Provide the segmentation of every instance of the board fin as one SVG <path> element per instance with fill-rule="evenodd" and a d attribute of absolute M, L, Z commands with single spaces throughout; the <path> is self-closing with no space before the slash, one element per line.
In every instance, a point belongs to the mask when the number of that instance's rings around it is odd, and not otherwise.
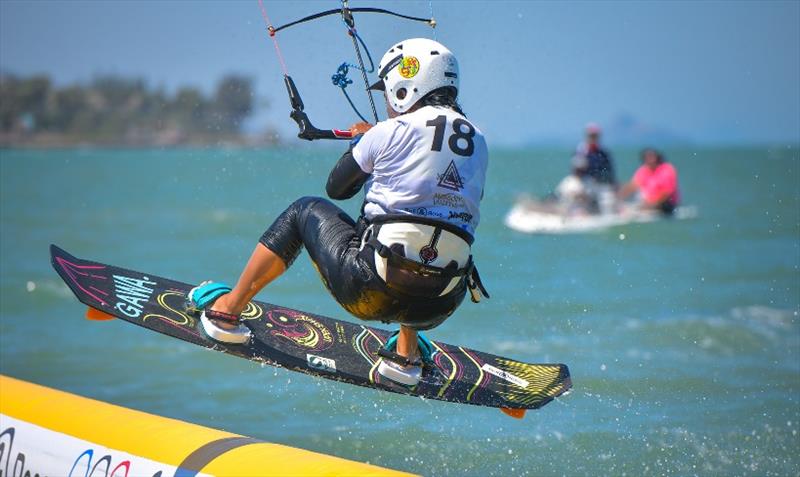
<path fill-rule="evenodd" d="M 89 320 L 96 321 L 106 321 L 115 319 L 116 317 L 100 310 L 94 308 L 88 307 L 85 317 Z"/>
<path fill-rule="evenodd" d="M 527 409 L 500 407 L 500 410 L 505 414 L 514 418 L 519 419 L 525 418 L 524 417 Z"/>

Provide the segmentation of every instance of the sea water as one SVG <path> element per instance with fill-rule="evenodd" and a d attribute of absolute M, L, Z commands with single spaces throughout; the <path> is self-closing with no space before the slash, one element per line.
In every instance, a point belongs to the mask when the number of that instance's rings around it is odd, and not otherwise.
<path fill-rule="evenodd" d="M 571 368 L 574 391 L 519 421 L 494 410 L 385 393 L 273 368 L 216 353 L 120 322 L 91 322 L 83 319 L 84 310 L 49 265 L 48 245 L 55 242 L 74 255 L 190 282 L 212 279 L 234 282 L 262 232 L 291 201 L 303 195 L 322 195 L 327 174 L 340 152 L 317 143 L 301 147 L 258 151 L 222 149 L 0 151 L 0 373 L 129 407 L 293 446 L 428 475 L 531 476 L 568 475 L 799 475 L 800 465 L 800 155 L 797 147 L 730 149 L 692 148 L 665 151 L 679 171 L 684 203 L 698 207 L 697 219 L 624 226 L 593 234 L 533 237 L 504 228 L 503 217 L 519 193 L 546 194 L 568 170 L 569 150 L 493 150 L 474 254 L 492 298 L 478 305 L 467 302 L 429 337 L 531 362 L 566 362 Z M 352 319 L 331 299 L 305 255 L 281 278 L 259 296 L 266 301 L 344 319 Z M 636 150 L 615 150 L 620 178 L 629 178 L 637 164 Z M 349 213 L 358 213 L 360 197 L 342 204 Z"/>

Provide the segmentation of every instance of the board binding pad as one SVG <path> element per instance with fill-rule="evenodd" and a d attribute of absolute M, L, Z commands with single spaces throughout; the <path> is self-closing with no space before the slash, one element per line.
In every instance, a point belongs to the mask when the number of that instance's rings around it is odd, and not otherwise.
<path fill-rule="evenodd" d="M 243 321 L 252 333 L 252 338 L 247 344 L 229 344 L 213 341 L 204 334 L 198 317 L 185 309 L 186 297 L 192 285 L 153 275 L 77 258 L 51 244 L 51 262 L 56 271 L 81 302 L 89 307 L 86 318 L 101 321 L 117 318 L 181 340 L 243 358 L 329 379 L 386 391 L 438 400 L 499 408 L 512 417 L 523 418 L 526 409 L 538 409 L 572 388 L 569 371 L 565 364 L 529 364 L 434 340 L 433 364 L 424 368 L 420 383 L 410 387 L 389 380 L 376 372 L 382 358 L 377 353 L 390 335 L 390 331 L 295 310 L 257 301 L 251 302 L 242 314 Z"/>

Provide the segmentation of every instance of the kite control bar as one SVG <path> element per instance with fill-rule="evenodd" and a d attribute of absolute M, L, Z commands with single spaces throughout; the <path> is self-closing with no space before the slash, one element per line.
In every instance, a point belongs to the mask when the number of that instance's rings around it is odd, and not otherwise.
<path fill-rule="evenodd" d="M 309 120 L 308 116 L 304 111 L 304 105 L 299 93 L 292 79 L 289 75 L 284 75 L 284 80 L 289 97 L 292 109 L 290 116 L 297 124 L 299 128 L 298 137 L 309 141 L 319 139 L 351 139 L 353 136 L 350 130 L 328 129 L 318 129 Z"/>

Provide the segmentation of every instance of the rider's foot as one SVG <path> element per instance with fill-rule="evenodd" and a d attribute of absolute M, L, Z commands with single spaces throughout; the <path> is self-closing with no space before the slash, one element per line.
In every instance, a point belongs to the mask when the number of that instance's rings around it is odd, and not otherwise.
<path fill-rule="evenodd" d="M 411 357 L 398 354 L 398 338 L 401 332 L 395 332 L 387 341 L 379 354 L 383 358 L 379 364 L 378 371 L 382 376 L 404 385 L 413 386 L 417 384 L 421 378 L 423 364 L 432 361 L 433 347 L 429 340 L 421 333 L 416 334 L 416 344 L 415 349 Z"/>
<path fill-rule="evenodd" d="M 247 343 L 251 335 L 250 331 L 241 321 L 240 313 L 231 313 L 226 295 L 231 291 L 230 287 L 222 284 L 206 281 L 191 290 L 188 297 L 190 307 L 196 310 L 201 310 L 200 320 L 203 329 L 210 339 L 224 343 L 235 344 Z"/>
<path fill-rule="evenodd" d="M 235 318 L 240 316 L 241 311 L 228 306 L 229 293 L 218 297 L 211 306 L 206 308 L 206 317 L 219 327 L 225 330 L 234 330 L 238 327 L 238 323 L 233 321 L 229 318 L 215 318 L 219 315 L 224 315 L 231 316 Z"/>
<path fill-rule="evenodd" d="M 384 358 L 379 365 L 378 370 L 379 374 L 391 380 L 407 386 L 414 386 L 418 384 L 421 378 L 422 368 L 420 365 L 410 365 L 406 366 L 388 359 Z"/>

